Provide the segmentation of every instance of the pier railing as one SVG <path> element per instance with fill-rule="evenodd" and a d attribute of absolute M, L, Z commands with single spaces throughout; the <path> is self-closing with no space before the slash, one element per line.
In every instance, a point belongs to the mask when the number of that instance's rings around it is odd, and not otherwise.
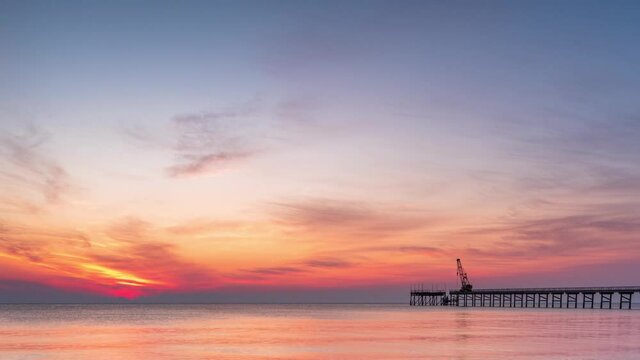
<path fill-rule="evenodd" d="M 548 293 L 555 292 L 612 292 L 616 293 L 623 292 L 640 292 L 640 286 L 618 286 L 616 287 L 564 287 L 560 288 L 556 287 L 544 288 L 512 288 L 490 289 L 474 289 L 472 293 L 501 293 L 499 292 L 508 293 L 525 293 L 548 292 Z M 462 293 L 464 292 L 452 290 L 450 293 Z"/>

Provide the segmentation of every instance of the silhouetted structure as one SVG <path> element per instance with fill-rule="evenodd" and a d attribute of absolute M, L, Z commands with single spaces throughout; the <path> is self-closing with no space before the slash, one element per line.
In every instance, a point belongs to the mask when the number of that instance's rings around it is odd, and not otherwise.
<path fill-rule="evenodd" d="M 458 257 L 457 262 L 457 276 L 459 277 L 461 286 L 461 292 L 467 292 L 472 290 L 472 285 L 469 280 L 467 274 L 464 270 L 462 266 L 461 260 Z"/>
<path fill-rule="evenodd" d="M 461 284 L 460 290 L 427 290 L 412 287 L 410 291 L 410 306 L 443 306 L 476 307 L 564 308 L 612 309 L 615 302 L 619 309 L 631 309 L 633 294 L 640 291 L 640 286 L 598 287 L 529 288 L 483 289 L 473 289 L 466 273 L 462 267 L 461 261 L 457 258 L 457 275 Z"/>

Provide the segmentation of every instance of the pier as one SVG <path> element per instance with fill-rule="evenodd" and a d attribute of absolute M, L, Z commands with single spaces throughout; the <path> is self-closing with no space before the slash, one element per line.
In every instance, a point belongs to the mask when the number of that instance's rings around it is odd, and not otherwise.
<path fill-rule="evenodd" d="M 556 288 L 522 288 L 500 289 L 476 289 L 466 292 L 458 290 L 444 291 L 431 291 L 411 290 L 410 305 L 415 306 L 439 306 L 481 307 L 560 308 L 612 309 L 616 303 L 615 309 L 630 309 L 634 293 L 640 293 L 640 287 L 578 287 Z"/>
<path fill-rule="evenodd" d="M 412 290 L 410 298 L 410 306 L 438 306 L 449 305 L 449 295 L 444 291 L 432 291 L 416 290 Z"/>
<path fill-rule="evenodd" d="M 460 280 L 461 286 L 459 290 L 425 290 L 421 288 L 411 288 L 409 305 L 414 306 L 446 306 L 469 307 L 496 307 L 519 308 L 537 308 L 592 309 L 596 308 L 603 309 L 632 309 L 633 294 L 640 293 L 640 286 L 594 287 L 561 287 L 537 288 L 473 289 L 467 275 L 458 259 L 458 270 L 457 275 Z"/>

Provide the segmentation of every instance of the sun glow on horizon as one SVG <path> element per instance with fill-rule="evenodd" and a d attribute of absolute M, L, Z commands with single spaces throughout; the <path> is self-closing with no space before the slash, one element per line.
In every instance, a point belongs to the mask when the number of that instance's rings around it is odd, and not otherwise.
<path fill-rule="evenodd" d="M 108 280 L 115 280 L 115 283 L 125 285 L 140 287 L 150 285 L 167 285 L 161 281 L 145 279 L 123 271 L 113 269 L 103 266 L 95 264 L 81 264 L 82 268 L 90 271 L 92 274 L 99 275 L 98 278 Z"/>

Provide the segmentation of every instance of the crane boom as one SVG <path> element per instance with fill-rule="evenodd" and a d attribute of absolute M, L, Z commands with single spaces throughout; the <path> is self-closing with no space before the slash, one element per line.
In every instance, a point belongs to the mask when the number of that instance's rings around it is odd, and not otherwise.
<path fill-rule="evenodd" d="M 472 290 L 472 285 L 469 280 L 467 274 L 464 270 L 462 266 L 461 260 L 458 257 L 457 262 L 457 276 L 459 277 L 461 285 L 461 291 L 464 292 L 468 292 Z"/>

